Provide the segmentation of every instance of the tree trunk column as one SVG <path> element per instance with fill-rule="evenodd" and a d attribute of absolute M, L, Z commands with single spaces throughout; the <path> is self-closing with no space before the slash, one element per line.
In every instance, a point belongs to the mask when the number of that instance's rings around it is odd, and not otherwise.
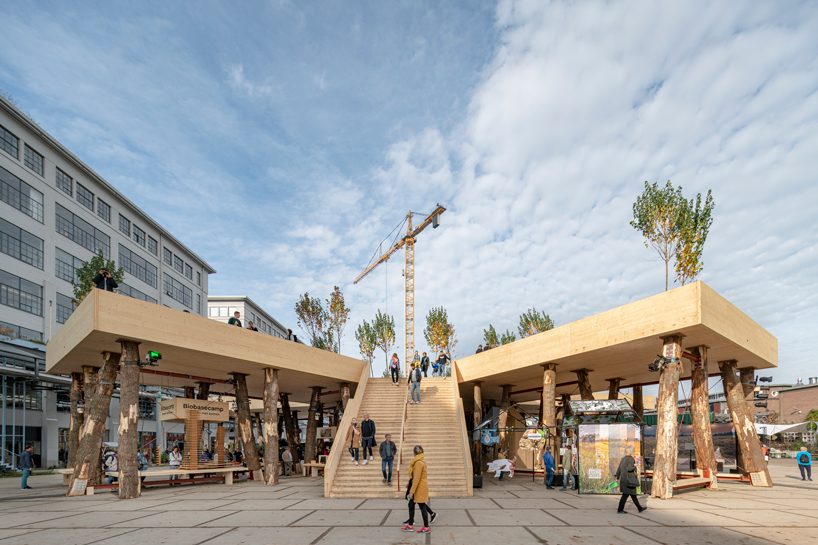
<path fill-rule="evenodd" d="M 542 417 L 542 424 L 544 424 L 547 436 L 543 442 L 543 449 L 546 445 L 555 448 L 555 440 L 557 435 L 556 422 L 556 363 L 548 363 L 543 366 L 543 389 L 541 399 Z"/>
<path fill-rule="evenodd" d="M 608 400 L 617 400 L 619 396 L 619 391 L 622 378 L 616 378 L 608 379 L 609 385 Z"/>
<path fill-rule="evenodd" d="M 316 420 L 316 415 L 319 409 L 319 398 L 322 387 L 318 386 L 313 386 L 311 396 L 308 412 L 308 416 L 304 452 L 304 457 L 306 462 L 311 462 L 315 461 L 317 431 Z"/>
<path fill-rule="evenodd" d="M 134 341 L 120 340 L 121 347 L 120 370 L 120 414 L 118 431 L 119 443 L 117 459 L 119 472 L 119 499 L 129 499 L 140 497 L 140 485 L 137 461 L 138 438 L 139 392 L 139 343 Z"/>
<path fill-rule="evenodd" d="M 83 374 L 78 372 L 71 373 L 70 407 L 70 424 L 67 449 L 68 451 L 67 468 L 73 468 L 75 464 L 76 460 L 80 437 L 80 430 L 82 426 L 84 418 L 84 414 L 80 410 L 80 403 L 83 397 Z"/>
<path fill-rule="evenodd" d="M 482 423 L 483 414 L 483 410 L 481 382 L 475 382 L 473 386 L 473 430 L 477 430 L 478 426 Z M 480 435 L 479 431 L 475 431 L 473 438 L 473 464 L 474 474 L 481 474 L 482 470 L 480 457 L 481 449 Z"/>
<path fill-rule="evenodd" d="M 293 417 L 293 413 L 290 408 L 288 397 L 288 393 L 280 393 L 279 396 L 282 409 L 282 414 L 285 425 L 287 437 L 287 441 L 293 456 L 293 461 L 297 464 L 300 460 L 298 453 L 299 435 L 299 431 Z"/>
<path fill-rule="evenodd" d="M 207 382 L 198 382 L 199 387 L 197 397 L 197 399 L 202 400 L 209 400 L 209 395 L 211 383 Z"/>
<path fill-rule="evenodd" d="M 244 458 L 248 469 L 253 475 L 261 469 L 256 445 L 254 441 L 250 418 L 249 397 L 246 381 L 246 374 L 234 372 L 231 374 L 234 380 L 237 409 L 236 414 L 236 426 L 239 432 L 239 436 L 243 446 L 244 454 Z"/>
<path fill-rule="evenodd" d="M 580 394 L 582 400 L 593 400 L 594 398 L 592 389 L 591 384 L 589 378 L 589 372 L 592 370 L 584 369 L 574 371 L 577 375 Z"/>
<path fill-rule="evenodd" d="M 657 415 L 656 446 L 652 490 L 652 496 L 657 498 L 668 499 L 673 496 L 673 486 L 676 480 L 678 449 L 678 412 L 677 408 L 679 379 L 681 371 L 682 341 L 682 335 L 674 335 L 663 338 L 663 356 L 670 361 L 664 365 L 660 371 L 657 404 Z"/>
<path fill-rule="evenodd" d="M 196 399 L 195 391 L 195 387 L 191 386 L 185 386 L 184 389 L 184 394 L 185 398 L 192 399 Z"/>
<path fill-rule="evenodd" d="M 342 406 L 343 410 L 347 410 L 346 409 L 350 396 L 350 388 L 349 383 L 343 382 L 345 383 L 340 383 L 340 390 Z"/>
<path fill-rule="evenodd" d="M 263 428 L 264 434 L 263 438 L 265 447 L 264 454 L 264 481 L 266 485 L 274 485 L 279 483 L 279 456 L 278 409 L 279 390 L 277 369 L 265 368 L 265 376 L 263 401 L 264 409 L 264 424 Z"/>
<path fill-rule="evenodd" d="M 632 387 L 633 405 L 634 412 L 636 413 L 640 421 L 642 421 L 644 416 L 644 411 L 643 390 L 641 385 Z"/>
<path fill-rule="evenodd" d="M 772 486 L 772 482 L 764 459 L 761 446 L 745 396 L 743 388 L 737 376 L 736 360 L 729 360 L 719 362 L 727 403 L 744 463 L 744 470 L 750 475 L 753 486 Z"/>
<path fill-rule="evenodd" d="M 99 475 L 100 470 L 98 467 L 103 433 L 109 409 L 110 401 L 119 367 L 119 357 L 107 352 L 103 356 L 104 362 L 91 385 L 87 381 L 85 387 L 94 389 L 92 397 L 85 402 L 85 414 L 83 427 L 80 433 L 80 441 L 73 473 L 70 480 L 68 495 L 73 496 L 84 495 L 88 483 L 94 484 Z"/>
<path fill-rule="evenodd" d="M 708 369 L 707 346 L 700 346 L 697 350 L 699 357 L 699 362 L 694 361 L 692 372 L 691 409 L 693 436 L 696 453 L 696 467 L 699 472 L 710 471 L 711 488 L 717 488 L 717 467 L 710 421 L 710 412 L 708 392 Z"/>
<path fill-rule="evenodd" d="M 508 447 L 508 433 L 506 429 L 508 420 L 508 412 L 510 405 L 510 396 L 512 385 L 504 384 L 506 385 L 501 385 L 502 391 L 498 426 L 500 443 L 499 442 L 499 447 L 501 451 L 507 451 Z"/>

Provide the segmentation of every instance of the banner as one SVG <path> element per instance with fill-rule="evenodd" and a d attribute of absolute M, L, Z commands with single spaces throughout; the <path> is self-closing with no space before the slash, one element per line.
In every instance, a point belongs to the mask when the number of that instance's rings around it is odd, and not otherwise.
<path fill-rule="evenodd" d="M 198 411 L 200 417 L 203 421 L 218 422 L 228 422 L 230 414 L 228 402 L 213 401 L 184 398 L 161 399 L 161 421 L 178 420 L 184 420 L 188 418 L 189 411 Z"/>
<path fill-rule="evenodd" d="M 578 439 L 579 489 L 580 493 L 599 494 L 620 494 L 618 482 L 615 475 L 622 457 L 626 455 L 626 449 L 631 448 L 640 474 L 643 470 L 641 447 L 641 430 L 639 424 L 627 423 L 613 423 L 611 424 L 579 424 L 578 429 Z"/>

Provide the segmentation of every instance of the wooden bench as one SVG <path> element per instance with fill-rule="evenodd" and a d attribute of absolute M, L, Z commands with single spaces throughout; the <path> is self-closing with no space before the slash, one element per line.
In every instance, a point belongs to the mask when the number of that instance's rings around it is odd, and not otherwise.
<path fill-rule="evenodd" d="M 187 483 L 192 484 L 207 482 L 223 482 L 227 485 L 234 485 L 234 473 L 244 473 L 249 470 L 243 466 L 234 467 L 206 467 L 193 470 L 187 469 L 151 469 L 138 472 L 140 494 L 142 486 L 155 486 Z M 95 489 L 101 490 L 118 488 L 118 483 L 90 485 L 86 488 L 86 495 L 93 495 Z M 63 475 L 64 484 L 69 485 L 73 469 L 59 469 L 54 472 Z M 169 478 L 142 482 L 142 478 L 146 479 L 150 477 L 167 477 Z M 119 477 L 119 472 L 104 472 L 107 477 Z M 171 476 L 178 476 L 187 478 L 170 479 Z"/>
<path fill-rule="evenodd" d="M 687 478 L 679 479 L 674 483 L 673 488 L 674 491 L 678 490 L 682 490 L 690 488 L 702 487 L 709 488 L 711 485 L 712 480 L 708 477 L 696 477 L 692 478 Z"/>
<path fill-rule="evenodd" d="M 322 463 L 314 462 L 302 463 L 302 475 L 306 477 L 308 468 L 309 468 L 311 477 L 316 477 L 320 476 L 320 473 L 323 473 L 326 464 Z"/>

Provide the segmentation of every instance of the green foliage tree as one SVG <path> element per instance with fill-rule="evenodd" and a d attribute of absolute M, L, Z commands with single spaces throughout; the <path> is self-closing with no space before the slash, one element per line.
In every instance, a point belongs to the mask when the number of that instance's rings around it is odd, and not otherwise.
<path fill-rule="evenodd" d="M 331 342 L 332 348 L 336 353 L 340 353 L 341 347 L 341 339 L 349 317 L 350 309 L 345 306 L 345 302 L 343 294 L 338 286 L 334 286 L 329 299 L 326 301 L 328 324 L 327 330 L 330 334 L 331 338 L 326 340 Z"/>
<path fill-rule="evenodd" d="M 496 346 L 499 344 L 498 337 L 496 330 L 493 325 L 490 324 L 488 328 L 483 330 L 483 334 L 484 344 L 490 346 Z"/>
<path fill-rule="evenodd" d="M 378 346 L 377 341 L 377 335 L 374 326 L 369 322 L 365 320 L 357 327 L 355 334 L 356 339 L 358 342 L 361 355 L 371 366 L 374 358 L 374 353 Z"/>
<path fill-rule="evenodd" d="M 516 340 L 516 336 L 512 331 L 511 333 L 508 329 L 501 335 L 500 339 L 500 343 L 503 345 L 508 344 L 515 341 Z"/>
<path fill-rule="evenodd" d="M 376 347 L 383 350 L 385 355 L 385 360 L 388 364 L 391 350 L 395 343 L 395 325 L 394 318 L 390 315 L 383 313 L 378 308 L 375 318 L 372 323 L 372 327 L 374 330 Z"/>
<path fill-rule="evenodd" d="M 104 268 L 108 270 L 117 283 L 123 282 L 125 273 L 122 267 L 117 268 L 115 261 L 111 259 L 106 259 L 100 251 L 82 266 L 75 270 L 76 278 L 73 284 L 74 298 L 77 303 L 81 302 L 85 297 L 95 286 L 92 279 L 98 274 L 99 270 Z"/>
<path fill-rule="evenodd" d="M 544 312 L 537 311 L 536 308 L 530 308 L 524 313 L 520 315 L 518 330 L 521 338 L 523 338 L 542 332 L 549 330 L 554 328 L 554 323 L 550 316 Z"/>
<path fill-rule="evenodd" d="M 638 196 L 633 205 L 633 220 L 629 223 L 644 236 L 646 247 L 654 249 L 665 264 L 665 289 L 669 289 L 669 265 L 675 256 L 682 237 L 682 221 L 688 201 L 683 197 L 681 187 L 674 187 L 669 180 L 662 189 L 655 183 L 646 182 L 642 194 Z"/>
<path fill-rule="evenodd" d="M 430 309 L 427 315 L 426 320 L 427 324 L 424 330 L 424 336 L 429 346 L 436 351 L 443 351 L 450 354 L 456 344 L 456 336 L 454 326 L 449 322 L 447 312 L 443 306 Z"/>
<path fill-rule="evenodd" d="M 328 327 L 329 321 L 329 315 L 317 297 L 311 297 L 308 292 L 300 296 L 295 306 L 295 310 L 298 325 L 307 333 L 308 340 L 313 347 L 330 350 L 333 349 L 332 335 L 331 331 Z"/>
<path fill-rule="evenodd" d="M 699 192 L 694 199 L 686 200 L 681 214 L 679 227 L 680 235 L 676 251 L 675 272 L 677 281 L 682 285 L 696 278 L 700 273 L 703 267 L 702 255 L 704 244 L 707 238 L 712 221 L 712 213 L 714 206 L 712 193 L 709 189 L 703 202 L 702 196 Z"/>

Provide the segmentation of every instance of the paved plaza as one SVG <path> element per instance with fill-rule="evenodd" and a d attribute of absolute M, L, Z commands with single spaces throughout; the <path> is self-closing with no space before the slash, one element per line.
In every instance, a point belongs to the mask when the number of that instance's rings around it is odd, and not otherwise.
<path fill-rule="evenodd" d="M 20 492 L 18 479 L 0 479 L 0 545 L 201 545 L 288 545 L 491 544 L 515 545 L 612 544 L 645 545 L 651 544 L 742 545 L 818 543 L 818 484 L 800 481 L 792 461 L 774 461 L 771 467 L 777 486 L 772 489 L 754 489 L 744 484 L 726 484 L 718 491 L 697 490 L 684 493 L 669 501 L 648 500 L 649 511 L 637 515 L 631 505 L 627 515 L 615 514 L 617 498 L 548 490 L 523 474 L 502 483 L 487 477 L 484 489 L 476 489 L 473 499 L 432 499 L 439 516 L 430 535 L 400 533 L 400 523 L 407 517 L 405 501 L 400 500 L 324 499 L 320 479 L 288 478 L 275 488 L 245 481 L 234 486 L 208 485 L 147 489 L 140 499 L 121 501 L 109 492 L 78 498 L 63 498 L 60 476 L 32 477 L 33 490 Z"/>

